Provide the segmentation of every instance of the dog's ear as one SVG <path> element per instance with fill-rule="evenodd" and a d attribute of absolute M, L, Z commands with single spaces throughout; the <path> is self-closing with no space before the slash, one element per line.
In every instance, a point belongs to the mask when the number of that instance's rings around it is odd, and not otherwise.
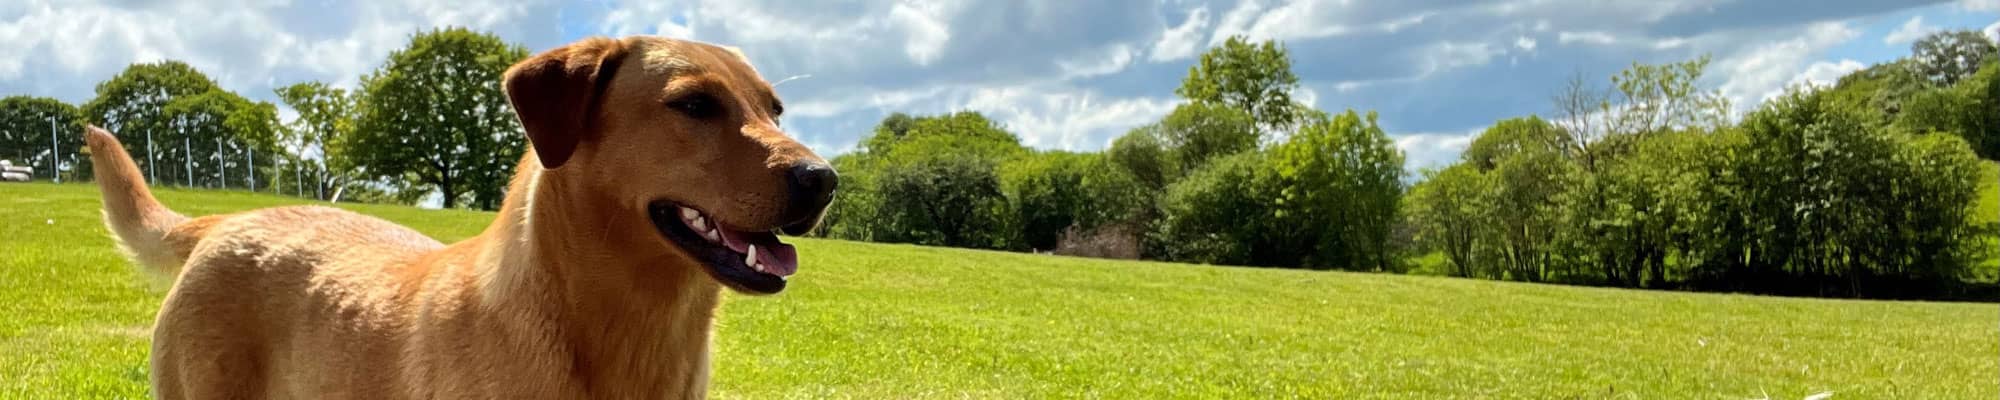
<path fill-rule="evenodd" d="M 579 142 L 595 128 L 591 124 L 599 99 L 611 80 L 613 74 L 626 52 L 621 41 L 602 37 L 594 37 L 541 53 L 515 64 L 506 71 L 503 80 L 504 90 L 543 166 L 550 169 L 558 168 L 568 160 Z"/>

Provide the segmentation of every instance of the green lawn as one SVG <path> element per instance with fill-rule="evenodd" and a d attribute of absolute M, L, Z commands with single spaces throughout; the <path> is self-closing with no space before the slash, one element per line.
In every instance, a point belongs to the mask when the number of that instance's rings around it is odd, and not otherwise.
<path fill-rule="evenodd" d="M 733 298 L 724 307 L 717 341 L 715 395 L 721 398 L 1022 398 L 1069 397 L 1157 398 L 1386 397 L 1415 398 L 1798 398 L 1831 390 L 1836 398 L 2000 398 L 2000 305 L 1826 300 L 1599 289 L 1409 276 L 1210 267 L 798 239 L 804 261 L 791 289 L 772 298 Z M 118 257 L 98 220 L 95 188 L 80 185 L 0 184 L 0 395 L 9 398 L 144 397 L 150 319 L 165 290 Z M 450 241 L 483 229 L 491 214 L 373 206 L 348 207 L 403 223 Z M 296 202 L 258 195 L 167 190 L 160 194 L 168 205 L 188 214 L 205 214 Z"/>

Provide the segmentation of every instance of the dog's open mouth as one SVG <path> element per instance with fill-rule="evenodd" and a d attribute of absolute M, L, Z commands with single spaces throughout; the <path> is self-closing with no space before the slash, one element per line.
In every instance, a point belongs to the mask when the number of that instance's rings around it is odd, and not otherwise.
<path fill-rule="evenodd" d="M 787 278 L 797 270 L 797 254 L 793 246 L 781 242 L 773 231 L 752 232 L 738 231 L 724 227 L 698 210 L 662 201 L 656 201 L 648 205 L 648 215 L 659 232 L 706 266 L 711 276 L 724 284 L 742 292 L 757 294 L 771 294 L 784 290 Z"/>

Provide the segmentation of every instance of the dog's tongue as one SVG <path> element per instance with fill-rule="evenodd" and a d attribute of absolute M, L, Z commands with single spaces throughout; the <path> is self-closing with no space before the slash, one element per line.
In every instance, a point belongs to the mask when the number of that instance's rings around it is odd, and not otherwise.
<path fill-rule="evenodd" d="M 765 273 L 780 276 L 790 276 L 797 271 L 797 253 L 793 246 L 781 242 L 774 234 L 767 232 L 739 232 L 728 229 L 717 229 L 721 235 L 725 246 L 734 251 L 747 254 L 750 246 L 755 244 L 757 261 L 763 266 Z"/>
<path fill-rule="evenodd" d="M 787 277 L 795 273 L 797 269 L 797 253 L 793 246 L 780 242 L 774 241 L 770 246 L 758 244 L 758 255 L 760 263 L 765 266 L 767 273 L 783 277 Z"/>

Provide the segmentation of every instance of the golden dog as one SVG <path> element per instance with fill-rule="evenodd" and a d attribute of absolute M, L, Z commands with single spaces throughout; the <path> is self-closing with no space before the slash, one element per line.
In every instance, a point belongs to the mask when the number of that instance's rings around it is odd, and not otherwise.
<path fill-rule="evenodd" d="M 151 195 L 134 163 L 111 134 L 92 126 L 86 134 L 103 194 L 105 221 L 136 262 L 179 275 L 156 320 L 151 362 L 155 396 L 168 399 L 331 398 L 701 398 L 706 392 L 712 319 L 723 286 L 754 295 L 779 292 L 796 268 L 796 253 L 773 234 L 811 230 L 831 200 L 838 178 L 825 161 L 781 132 L 776 120 L 783 109 L 769 84 L 734 49 L 654 37 L 589 38 L 527 59 L 507 70 L 503 86 L 533 146 L 520 163 L 496 219 L 478 236 L 448 246 L 387 221 L 326 207 L 283 207 L 188 219 L 164 208 Z"/>

